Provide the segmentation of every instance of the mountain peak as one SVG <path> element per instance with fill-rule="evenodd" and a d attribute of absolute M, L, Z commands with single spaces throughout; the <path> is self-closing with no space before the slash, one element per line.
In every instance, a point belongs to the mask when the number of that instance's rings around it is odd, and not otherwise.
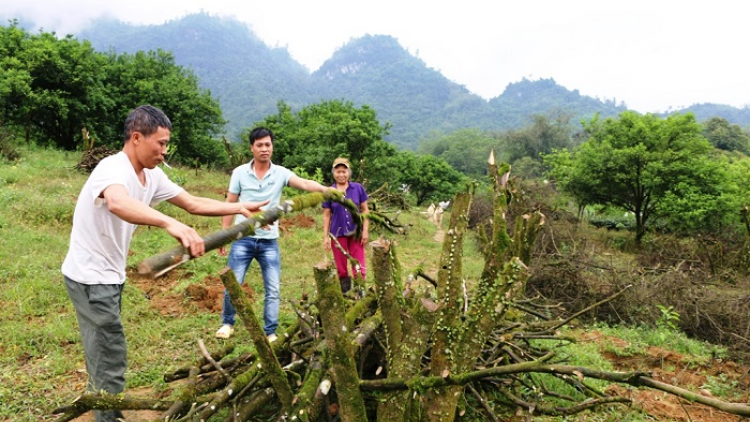
<path fill-rule="evenodd" d="M 396 38 L 386 35 L 372 35 L 368 34 L 359 38 L 351 39 L 348 43 L 337 50 L 332 55 L 314 74 L 323 75 L 329 80 L 333 80 L 340 76 L 351 76 L 356 74 L 366 67 L 379 68 L 396 64 L 401 65 L 406 61 L 416 61 L 424 65 L 419 59 L 412 56 L 399 44 Z"/>

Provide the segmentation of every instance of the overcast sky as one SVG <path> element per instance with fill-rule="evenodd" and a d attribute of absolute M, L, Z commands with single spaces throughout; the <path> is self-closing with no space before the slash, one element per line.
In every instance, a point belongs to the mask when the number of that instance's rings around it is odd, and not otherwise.
<path fill-rule="evenodd" d="M 640 112 L 659 112 L 707 102 L 742 107 L 750 104 L 750 2 L 742 0 L 619 0 L 460 0 L 286 0 L 264 1 L 212 0 L 139 0 L 117 1 L 93 0 L 0 0 L 0 16 L 26 18 L 59 35 L 78 32 L 94 19 L 105 16 L 136 24 L 159 24 L 201 11 L 220 16 L 233 17 L 244 22 L 270 47 L 286 47 L 295 59 L 313 71 L 349 40 L 367 34 L 393 36 L 410 52 L 454 82 L 487 99 L 501 95 L 508 84 L 527 79 L 553 78 L 560 85 L 588 96 L 621 102 Z"/>

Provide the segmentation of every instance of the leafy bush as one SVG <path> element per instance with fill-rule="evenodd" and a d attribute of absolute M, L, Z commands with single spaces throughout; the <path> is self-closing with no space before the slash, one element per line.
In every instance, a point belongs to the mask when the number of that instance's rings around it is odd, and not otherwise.
<path fill-rule="evenodd" d="M 17 161 L 21 157 L 19 152 L 15 145 L 15 134 L 6 127 L 0 126 L 0 157 L 7 161 L 12 162 Z"/>

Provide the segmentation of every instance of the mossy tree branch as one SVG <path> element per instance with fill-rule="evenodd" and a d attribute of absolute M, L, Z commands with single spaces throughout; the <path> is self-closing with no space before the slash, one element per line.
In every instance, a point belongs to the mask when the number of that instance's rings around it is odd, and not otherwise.
<path fill-rule="evenodd" d="M 363 398 L 358 387 L 359 378 L 353 352 L 353 346 L 350 342 L 346 322 L 344 300 L 340 285 L 330 264 L 314 268 L 314 276 L 318 291 L 317 308 L 326 312 L 320 312 L 333 377 L 338 395 L 342 421 L 347 422 L 357 422 L 367 420 L 366 412 Z"/>
<path fill-rule="evenodd" d="M 461 316 L 464 308 L 462 262 L 464 236 L 468 228 L 469 212 L 473 196 L 471 192 L 457 194 L 454 199 L 449 227 L 444 240 L 440 261 L 440 268 L 438 272 L 437 303 L 437 316 L 433 327 L 434 339 L 430 375 L 437 377 L 446 377 L 457 369 L 454 364 L 455 360 L 461 358 L 458 354 L 460 348 L 459 343 L 463 330 Z M 460 387 L 447 387 L 429 392 L 427 404 L 427 419 L 432 422 L 453 421 L 460 394 Z"/>
<path fill-rule="evenodd" d="M 80 396 L 70 405 L 58 408 L 52 411 L 53 414 L 63 414 L 54 421 L 57 422 L 65 422 L 70 421 L 91 410 L 107 410 L 116 409 L 139 410 L 168 410 L 172 404 L 171 402 L 162 400 L 143 399 L 127 397 L 122 394 L 113 395 L 105 392 L 95 393 L 91 393 L 87 392 Z"/>
<path fill-rule="evenodd" d="M 282 203 L 277 207 L 259 213 L 250 218 L 245 220 L 226 229 L 215 232 L 203 237 L 206 252 L 213 250 L 254 233 L 256 229 L 273 223 L 286 214 L 318 206 L 325 200 L 340 202 L 348 209 L 354 209 L 356 214 L 356 210 L 351 200 L 345 200 L 342 193 L 333 189 L 325 192 L 317 192 L 300 195 Z M 139 274 L 156 276 L 161 275 L 166 271 L 192 259 L 188 252 L 180 245 L 169 250 L 152 256 L 139 263 L 137 267 Z M 361 227 L 360 220 L 357 220 L 359 228 Z"/>
<path fill-rule="evenodd" d="M 220 276 L 238 316 L 246 327 L 255 346 L 259 359 L 273 386 L 285 412 L 290 412 L 294 394 L 287 380 L 287 376 L 276 357 L 266 336 L 252 308 L 252 303 L 243 292 L 232 270 L 227 267 L 221 271 Z"/>
<path fill-rule="evenodd" d="M 393 266 L 394 258 L 391 254 L 391 242 L 383 239 L 372 243 L 373 250 L 372 261 L 375 276 L 374 278 L 379 307 L 383 317 L 383 327 L 385 332 L 386 346 L 386 360 L 389 375 L 402 377 L 407 375 L 404 363 L 404 325 L 402 319 L 404 312 L 404 300 L 397 286 L 395 272 Z M 384 420 L 403 420 L 406 404 L 408 399 L 406 394 L 397 393 L 385 394 L 378 404 L 378 417 Z"/>
<path fill-rule="evenodd" d="M 327 358 L 325 348 L 320 347 L 312 353 L 306 376 L 294 399 L 291 414 L 293 420 L 306 421 L 310 420 L 310 415 L 316 415 L 321 413 L 320 404 L 315 399 L 319 392 L 319 387 L 326 370 L 325 362 Z"/>

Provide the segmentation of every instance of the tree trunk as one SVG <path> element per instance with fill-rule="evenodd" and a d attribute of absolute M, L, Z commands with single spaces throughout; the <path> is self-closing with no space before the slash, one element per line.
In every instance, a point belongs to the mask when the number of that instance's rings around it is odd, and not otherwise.
<path fill-rule="evenodd" d="M 398 269 L 398 261 L 395 255 L 392 243 L 387 241 L 373 241 L 372 264 L 379 306 L 383 316 L 383 323 L 386 340 L 386 348 L 387 376 L 407 378 L 419 373 L 421 360 L 427 349 L 431 328 L 434 322 L 434 316 L 427 310 L 420 300 L 416 300 L 411 292 L 404 289 Z M 418 421 L 421 405 L 419 395 L 409 391 L 382 394 L 378 405 L 377 418 L 384 421 Z"/>
<path fill-rule="evenodd" d="M 454 199 L 449 228 L 443 244 L 438 275 L 437 302 L 437 316 L 433 331 L 434 335 L 430 373 L 433 377 L 448 377 L 457 370 L 455 359 L 459 359 L 460 339 L 463 328 L 461 318 L 464 306 L 462 270 L 463 238 L 468 226 L 468 218 L 472 197 L 471 193 L 458 193 Z M 427 396 L 426 411 L 427 420 L 434 422 L 449 422 L 454 420 L 457 405 L 461 396 L 462 386 L 448 386 L 440 389 L 431 390 Z"/>
<path fill-rule="evenodd" d="M 287 380 L 287 376 L 273 352 L 266 336 L 252 308 L 252 303 L 245 295 L 232 270 L 227 267 L 220 274 L 221 279 L 229 294 L 231 302 L 243 324 L 247 329 L 254 344 L 263 367 L 272 384 L 281 403 L 283 412 L 288 413 L 291 409 L 294 394 Z"/>
<path fill-rule="evenodd" d="M 314 268 L 314 275 L 318 291 L 317 308 L 326 311 L 320 313 L 332 372 L 339 401 L 342 422 L 360 422 L 367 421 L 366 411 L 363 398 L 359 389 L 359 378 L 353 352 L 353 347 L 349 340 L 346 324 L 344 301 L 339 282 L 331 265 Z"/>

